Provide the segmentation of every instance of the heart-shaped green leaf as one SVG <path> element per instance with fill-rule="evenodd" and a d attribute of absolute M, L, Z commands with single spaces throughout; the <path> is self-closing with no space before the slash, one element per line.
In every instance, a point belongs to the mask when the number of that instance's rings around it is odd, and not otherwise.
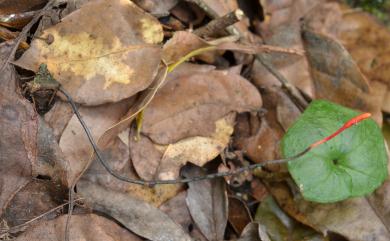
<path fill-rule="evenodd" d="M 288 169 L 303 194 L 304 198 L 308 200 L 325 203 L 338 201 L 352 197 L 361 196 L 372 192 L 387 178 L 387 156 L 383 137 L 379 127 L 372 119 L 366 119 L 347 129 L 334 138 L 311 150 L 301 157 L 288 163 Z M 324 100 L 317 100 L 312 102 L 301 116 L 287 132 L 281 143 L 282 152 L 285 157 L 291 157 L 304 150 L 313 143 L 326 137 L 338 130 L 345 122 L 358 115 L 358 112 Z"/>

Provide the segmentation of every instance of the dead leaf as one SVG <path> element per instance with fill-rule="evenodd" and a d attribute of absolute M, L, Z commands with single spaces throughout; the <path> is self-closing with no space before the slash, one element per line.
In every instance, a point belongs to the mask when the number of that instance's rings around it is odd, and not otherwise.
<path fill-rule="evenodd" d="M 183 229 L 188 231 L 190 235 L 194 240 L 205 241 L 207 240 L 200 231 L 192 219 L 186 203 L 187 192 L 183 191 L 160 206 L 159 209 L 165 213 L 175 222 L 181 225 Z"/>
<path fill-rule="evenodd" d="M 214 179 L 188 183 L 189 187 L 186 200 L 190 212 L 193 219 L 201 231 L 209 241 L 214 241 L 223 240 L 228 217 L 228 201 L 224 179 L 218 178 L 219 179 Z M 206 173 L 199 167 L 192 165 L 184 172 L 185 177 L 203 176 Z"/>
<path fill-rule="evenodd" d="M 133 184 L 121 181 L 112 176 L 97 160 L 94 160 L 89 168 L 83 176 L 81 180 L 93 182 L 101 187 L 114 191 L 119 194 L 125 194 L 131 197 L 147 202 L 156 207 L 160 206 L 164 202 L 176 195 L 181 189 L 181 185 L 158 185 L 151 187 Z M 129 157 L 129 149 L 127 145 L 120 140 L 120 138 L 115 138 L 105 149 L 101 151 L 103 158 L 113 170 L 123 176 L 135 179 L 139 179 L 132 166 Z"/>
<path fill-rule="evenodd" d="M 37 152 L 37 142 L 38 120 L 37 115 L 31 104 L 19 94 L 16 90 L 17 83 L 14 69 L 11 65 L 7 64 L 0 76 L 0 81 L 1 85 L 0 92 L 0 134 L 1 132 L 0 144 L 0 215 L 4 208 L 18 190 L 28 183 L 31 178 L 32 172 L 32 165 L 36 164 Z M 0 46 L 0 53 L 1 59 L 6 59 L 11 50 L 11 46 L 3 42 Z"/>
<path fill-rule="evenodd" d="M 216 122 L 216 131 L 209 137 L 197 136 L 183 139 L 175 143 L 168 145 L 164 153 L 157 171 L 158 178 L 163 180 L 170 179 L 178 178 L 180 168 L 188 162 L 201 166 L 219 155 L 229 143 L 230 137 L 233 132 L 233 124 L 235 117 L 235 113 L 230 113 L 230 114 Z"/>
<path fill-rule="evenodd" d="M 372 113 L 375 120 L 381 126 L 382 118 L 381 108 L 386 92 L 386 86 L 378 82 L 370 81 L 370 90 L 366 84 L 365 79 L 358 68 L 354 63 L 347 51 L 337 42 L 333 39 L 327 36 L 311 31 L 304 30 L 303 37 L 305 42 L 305 46 L 309 62 L 311 66 L 311 72 L 315 86 L 316 98 L 329 100 L 354 109 Z"/>
<path fill-rule="evenodd" d="M 54 26 L 43 31 L 41 38 L 54 37 L 54 42 L 49 45 L 44 41 L 38 39 L 33 41 L 30 49 L 15 63 L 23 68 L 36 71 L 41 63 L 46 63 L 49 70 L 70 94 L 76 102 L 88 105 L 97 105 L 109 102 L 116 102 L 129 97 L 148 87 L 156 74 L 160 63 L 160 54 L 161 50 L 157 44 L 161 42 L 163 37 L 162 28 L 158 21 L 143 11 L 130 1 L 120 0 L 100 0 L 86 3 L 78 10 L 63 18 L 61 22 Z"/>
<path fill-rule="evenodd" d="M 57 185 L 64 187 L 69 187 L 70 183 L 68 183 L 69 180 L 68 175 L 69 167 L 70 163 L 66 159 L 57 141 L 54 136 L 52 129 L 48 126 L 40 116 L 39 120 L 39 124 L 37 140 L 37 161 L 32 167 L 32 172 L 34 177 L 39 175 L 44 177 L 49 178 Z"/>
<path fill-rule="evenodd" d="M 2 217 L 7 223 L 11 227 L 19 225 L 24 223 L 44 213 L 57 206 L 64 198 L 65 190 L 61 190 L 61 188 L 57 186 L 52 182 L 47 180 L 42 180 L 36 179 L 31 181 L 16 193 L 14 197 L 10 201 Z M 44 216 L 43 219 L 48 220 L 56 217 L 58 215 L 54 212 Z"/>
<path fill-rule="evenodd" d="M 72 219 L 70 237 L 70 241 L 79 241 L 83 240 L 94 241 L 114 241 L 118 240 L 135 241 L 142 241 L 138 237 L 109 219 L 93 214 L 88 214 L 86 215 L 73 215 Z M 46 221 L 42 220 L 31 227 L 25 232 L 16 238 L 15 241 L 26 241 L 37 240 L 44 241 L 63 240 L 65 225 L 67 217 L 68 216 L 64 215 L 55 219 Z"/>
<path fill-rule="evenodd" d="M 266 197 L 257 209 L 255 217 L 255 221 L 259 223 L 263 227 L 265 232 L 272 240 L 277 241 L 282 241 L 286 240 L 297 241 L 306 240 L 317 241 L 322 240 L 324 241 L 329 240 L 320 234 L 316 232 L 312 229 L 301 224 L 297 222 L 286 214 L 278 205 L 271 196 Z"/>
<path fill-rule="evenodd" d="M 85 181 L 81 181 L 78 185 L 79 192 L 86 202 L 90 204 L 93 209 L 112 217 L 133 232 L 147 239 L 159 241 L 176 241 L 192 240 L 188 234 L 184 232 L 180 226 L 174 222 L 165 214 L 156 208 L 147 203 L 131 197 L 127 195 L 106 189 L 90 182 Z"/>
<path fill-rule="evenodd" d="M 378 215 L 367 200 L 366 198 L 355 198 L 332 204 L 318 204 L 306 201 L 299 197 L 294 198 L 286 185 L 279 183 L 280 184 L 272 183 L 272 187 L 270 190 L 282 208 L 290 215 L 300 222 L 311 227 L 320 232 L 326 235 L 330 232 L 334 232 L 344 236 L 349 240 L 354 241 L 366 241 L 373 240 L 384 241 L 390 239 L 390 233 Z"/>
<path fill-rule="evenodd" d="M 75 178 L 80 174 L 89 160 L 92 152 L 92 147 L 76 115 L 73 115 L 63 132 L 60 140 L 59 145 L 69 163 L 68 183 L 72 183 Z M 91 132 L 93 137 L 97 139 L 103 134 L 106 129 L 118 121 L 126 112 L 129 107 L 132 103 L 133 99 L 127 99 L 114 104 L 110 104 L 94 107 L 83 107 L 79 109 L 80 113 Z"/>
<path fill-rule="evenodd" d="M 215 121 L 232 111 L 241 112 L 260 109 L 262 103 L 261 98 L 255 87 L 239 75 L 228 74 L 228 72 L 216 70 L 205 72 L 204 67 L 199 67 L 195 65 L 185 64 L 180 66 L 168 77 L 166 85 L 159 91 L 147 109 L 145 110 L 143 128 L 142 133 L 148 136 L 155 142 L 161 144 L 167 144 L 176 142 L 184 138 L 192 136 L 209 136 L 215 129 Z"/>
<path fill-rule="evenodd" d="M 252 218 L 248 207 L 244 201 L 238 198 L 233 196 L 229 196 L 228 203 L 229 203 L 228 218 L 229 223 L 230 223 L 237 234 L 241 234 L 246 226 L 252 221 Z"/>
<path fill-rule="evenodd" d="M 260 236 L 259 231 L 260 228 L 258 223 L 252 222 L 245 227 L 239 239 L 236 240 L 239 241 L 271 241 L 269 240 L 268 240 L 262 236 Z"/>
<path fill-rule="evenodd" d="M 73 116 L 73 112 L 71 108 L 69 103 L 61 101 L 62 100 L 57 100 L 54 105 L 50 110 L 50 111 L 45 114 L 44 117 L 45 122 L 50 126 L 57 141 L 59 142 L 61 136 L 67 124 Z"/>

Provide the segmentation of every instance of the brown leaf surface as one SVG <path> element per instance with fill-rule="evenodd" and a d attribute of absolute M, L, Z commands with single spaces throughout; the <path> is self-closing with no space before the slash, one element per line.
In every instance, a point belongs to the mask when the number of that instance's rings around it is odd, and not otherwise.
<path fill-rule="evenodd" d="M 344 47 L 334 39 L 328 36 L 308 30 L 304 29 L 303 36 L 307 55 L 311 68 L 311 72 L 315 86 L 316 93 L 316 97 L 320 99 L 326 99 L 354 109 L 372 113 L 375 120 L 381 125 L 382 119 L 381 107 L 386 93 L 386 86 L 378 82 L 371 81 L 369 90 L 366 80 Z"/>
<path fill-rule="evenodd" d="M 157 207 L 167 200 L 176 195 L 181 189 L 181 185 L 158 185 L 151 187 L 127 183 L 117 179 L 107 172 L 97 160 L 95 159 L 87 171 L 83 176 L 81 180 L 92 182 L 96 185 L 114 191 L 118 194 L 125 194 L 131 197 L 147 202 L 152 205 Z M 129 148 L 120 138 L 116 138 L 102 151 L 102 155 L 105 160 L 115 172 L 133 179 L 138 179 L 138 176 L 135 172 L 131 164 L 129 157 Z"/>
<path fill-rule="evenodd" d="M 61 136 L 67 124 L 73 116 L 73 112 L 71 108 L 69 103 L 58 100 L 57 100 L 54 105 L 50 110 L 50 111 L 45 114 L 44 117 L 45 122 L 50 126 L 57 141 L 59 142 Z"/>
<path fill-rule="evenodd" d="M 146 11 L 155 16 L 158 17 L 169 15 L 169 10 L 171 10 L 178 2 L 178 0 L 134 0 L 135 5 L 136 4 Z"/>
<path fill-rule="evenodd" d="M 51 73 L 63 86 L 78 103 L 90 105 L 96 105 L 111 102 L 116 102 L 129 97 L 149 86 L 157 72 L 160 61 L 160 54 L 161 50 L 157 44 L 161 42 L 163 37 L 162 28 L 158 21 L 143 11 L 130 1 L 116 0 L 100 0 L 84 4 L 80 9 L 68 15 L 58 24 L 43 31 L 41 38 L 46 38 L 50 35 L 54 37 L 54 42 L 49 45 L 44 41 L 38 39 L 33 41 L 30 49 L 15 63 L 21 67 L 35 71 L 41 63 L 46 63 Z"/>
<path fill-rule="evenodd" d="M 16 90 L 17 83 L 14 68 L 8 64 L 0 75 L 0 81 L 1 85 L 0 92 L 0 134 L 1 132 L 0 144 L 0 215 L 4 208 L 10 200 L 14 194 L 30 180 L 32 173 L 32 165 L 36 164 L 37 152 L 37 142 L 38 120 L 37 115 L 31 104 L 20 95 Z M 5 60 L 10 51 L 10 46 L 3 42 L 0 46 L 0 58 Z"/>
<path fill-rule="evenodd" d="M 63 132 L 60 140 L 59 145 L 70 165 L 69 164 L 70 169 L 68 173 L 68 183 L 71 183 L 81 172 L 90 158 L 92 153 L 92 147 L 76 115 L 73 115 Z M 132 103 L 132 99 L 127 99 L 114 104 L 110 104 L 94 107 L 85 107 L 79 108 L 80 113 L 91 132 L 93 137 L 97 140 L 104 132 L 109 127 L 118 121 L 126 112 L 129 107 Z"/>
<path fill-rule="evenodd" d="M 149 137 L 155 142 L 161 144 L 167 144 L 176 142 L 186 137 L 195 136 L 209 136 L 215 129 L 215 121 L 232 111 L 241 112 L 255 110 L 259 109 L 262 104 L 261 98 L 255 87 L 242 77 L 238 75 L 231 74 L 227 71 L 218 70 L 206 71 L 206 67 L 188 64 L 183 64 L 176 69 L 172 74 L 168 76 L 166 85 L 159 91 L 147 109 L 145 110 L 143 128 L 142 132 Z"/>
<path fill-rule="evenodd" d="M 63 199 L 63 193 L 61 189 L 52 182 L 47 180 L 42 180 L 36 179 L 31 181 L 25 186 L 17 192 L 15 196 L 10 201 L 1 218 L 5 220 L 8 225 L 12 227 L 26 222 L 57 206 Z M 53 212 L 46 215 L 42 218 L 47 219 L 45 220 L 55 218 L 57 214 Z"/>
<path fill-rule="evenodd" d="M 287 213 L 302 223 L 311 227 L 320 232 L 326 234 L 331 231 L 342 235 L 352 241 L 368 241 L 373 240 L 384 241 L 390 239 L 390 233 L 388 229 L 366 198 L 355 198 L 332 204 L 317 204 L 312 202 L 304 201 L 301 197 L 294 198 L 287 186 L 283 184 L 275 184 L 275 182 L 270 190 L 280 205 Z"/>
<path fill-rule="evenodd" d="M 37 140 L 37 161 L 32 167 L 32 171 L 34 176 L 40 175 L 46 177 L 50 177 L 56 185 L 60 185 L 64 187 L 68 187 L 70 185 L 68 175 L 69 168 L 70 163 L 66 159 L 54 135 L 52 130 L 46 123 L 42 118 L 39 118 L 39 124 Z"/>
<path fill-rule="evenodd" d="M 74 215 L 72 219 L 70 237 L 70 241 L 81 241 L 85 240 L 92 241 L 115 241 L 119 240 L 128 241 L 142 241 L 138 237 L 109 219 L 93 214 L 88 214 L 86 215 Z M 17 237 L 14 241 L 38 241 L 36 240 L 44 241 L 63 240 L 64 235 L 65 223 L 68 216 L 64 215 L 55 219 L 46 221 L 42 220 L 31 227 L 24 233 Z"/>
<path fill-rule="evenodd" d="M 186 200 L 189 210 L 193 219 L 201 231 L 209 241 L 214 241 L 223 240 L 228 217 L 228 201 L 224 179 L 220 178 L 216 179 L 206 180 L 188 183 L 189 187 Z M 206 173 L 199 167 L 191 165 L 185 172 L 184 176 L 189 177 L 200 176 Z"/>
<path fill-rule="evenodd" d="M 186 203 L 187 192 L 183 191 L 160 206 L 159 209 L 165 213 L 175 222 L 181 225 L 184 230 L 188 230 L 189 234 L 194 240 L 205 241 L 207 240 L 200 231 L 192 219 Z"/>
<path fill-rule="evenodd" d="M 159 241 L 179 241 L 192 240 L 188 234 L 177 224 L 170 219 L 165 213 L 147 203 L 131 197 L 125 194 L 119 193 L 99 186 L 89 182 L 84 181 L 79 182 L 78 189 L 80 193 L 87 203 L 89 203 L 94 210 L 104 213 L 109 216 L 110 216 L 135 233 L 147 239 Z"/>
<path fill-rule="evenodd" d="M 300 30 L 300 19 L 314 6 L 320 1 L 317 0 L 298 0 L 294 1 L 262 1 L 265 17 L 264 22 L 259 26 L 258 31 L 261 35 L 265 43 L 269 45 L 287 48 L 303 49 Z M 314 97 L 314 90 L 306 58 L 299 56 L 289 55 L 277 53 L 263 54 L 289 82 L 301 90 L 310 97 Z M 260 76 L 275 85 L 281 85 L 276 78 L 256 60 L 257 63 L 254 69 L 256 75 Z"/>
<path fill-rule="evenodd" d="M 229 196 L 228 201 L 229 205 L 228 216 L 228 220 L 237 234 L 241 234 L 244 229 L 252 220 L 252 218 L 248 207 L 244 201 L 238 198 L 233 196 Z"/>

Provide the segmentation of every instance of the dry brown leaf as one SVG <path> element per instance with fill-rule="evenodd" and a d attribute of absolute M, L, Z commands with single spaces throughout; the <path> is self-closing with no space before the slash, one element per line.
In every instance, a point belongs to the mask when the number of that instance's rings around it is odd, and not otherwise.
<path fill-rule="evenodd" d="M 216 130 L 211 136 L 207 137 L 197 136 L 183 139 L 175 143 L 168 145 L 165 150 L 157 171 L 158 178 L 163 180 L 168 179 L 173 179 L 179 177 L 180 168 L 188 162 L 201 166 L 218 156 L 227 146 L 229 142 L 231 134 L 233 133 L 233 128 L 235 116 L 234 112 L 215 122 L 216 124 Z"/>
<path fill-rule="evenodd" d="M 368 79 L 378 81 L 387 85 L 387 96 L 390 96 L 390 57 L 390 47 L 388 43 L 390 42 L 390 30 L 380 23 L 372 16 L 364 12 L 353 12 L 342 16 L 342 21 L 338 22 L 339 33 L 338 36 L 350 53 L 351 55 Z M 382 110 L 390 113 L 389 100 L 383 102 Z M 349 10 L 346 6 L 342 5 L 344 12 Z"/>
<path fill-rule="evenodd" d="M 159 145 L 154 143 L 148 138 L 142 135 L 140 136 L 140 140 L 136 141 L 136 136 L 133 131 L 130 137 L 130 151 L 134 166 L 139 176 L 147 180 L 158 179 L 171 179 L 178 178 L 180 169 L 183 166 L 188 162 L 201 166 L 218 156 L 227 145 L 228 145 L 233 129 L 235 114 L 232 113 L 216 121 L 216 131 L 209 136 L 205 137 L 201 136 L 190 137 L 168 145 Z"/>
<path fill-rule="evenodd" d="M 309 226 L 326 235 L 330 232 L 335 232 L 342 235 L 352 241 L 369 241 L 373 240 L 382 241 L 390 240 L 390 234 L 386 226 L 366 198 L 355 198 L 332 204 L 316 204 L 311 202 L 305 201 L 300 197 L 294 197 L 289 189 L 286 185 L 279 183 L 273 183 L 270 190 L 282 208 L 290 215 L 302 223 Z"/>
<path fill-rule="evenodd" d="M 300 19 L 314 6 L 320 1 L 317 0 L 298 0 L 294 1 L 262 1 L 265 15 L 265 19 L 258 29 L 259 34 L 261 34 L 265 44 L 286 48 L 303 49 L 300 30 Z M 291 84 L 297 87 L 310 97 L 314 97 L 314 90 L 306 58 L 299 56 L 276 53 L 263 55 L 289 82 Z M 254 68 L 254 74 L 257 78 L 266 79 L 274 85 L 280 85 L 279 81 L 262 65 L 256 61 L 257 62 Z"/>
<path fill-rule="evenodd" d="M 51 128 L 47 126 L 47 125 L 42 118 L 39 118 L 39 124 L 37 140 L 37 162 L 32 166 L 32 170 L 33 176 L 41 176 L 51 178 L 55 184 L 52 184 L 58 186 L 67 187 L 70 185 L 68 175 L 70 169 L 69 165 L 71 164 L 66 159 L 55 137 Z"/>
<path fill-rule="evenodd" d="M 215 129 L 215 121 L 232 111 L 241 112 L 254 110 L 258 110 L 262 104 L 261 98 L 255 87 L 242 77 L 238 75 L 231 74 L 227 71 L 221 71 L 217 70 L 205 72 L 203 67 L 198 67 L 188 64 L 184 64 L 180 66 L 168 77 L 166 85 L 159 91 L 147 109 L 145 110 L 143 128 L 142 133 L 148 136 L 155 142 L 159 144 L 168 144 L 176 142 L 184 138 L 194 136 L 209 136 Z M 189 69 L 196 71 L 189 71 Z"/>
<path fill-rule="evenodd" d="M 186 203 L 187 192 L 183 191 L 160 206 L 159 209 L 165 213 L 174 221 L 182 226 L 184 230 L 188 230 L 189 233 L 194 240 L 203 241 L 207 240 L 200 231 L 192 219 Z"/>
<path fill-rule="evenodd" d="M 104 188 L 114 191 L 119 194 L 125 194 L 131 197 L 147 202 L 152 205 L 158 207 L 162 203 L 176 195 L 181 190 L 181 185 L 157 185 L 153 187 L 150 187 L 128 183 L 118 180 L 105 170 L 101 164 L 95 159 L 81 180 L 92 182 Z M 138 177 L 133 169 L 129 156 L 129 149 L 127 145 L 120 140 L 120 138 L 116 138 L 101 152 L 104 159 L 113 170 L 123 176 L 135 179 L 138 179 Z"/>
<path fill-rule="evenodd" d="M 210 241 L 214 241 L 223 240 L 228 217 L 228 201 L 224 179 L 220 178 L 216 179 L 205 180 L 201 181 L 188 183 L 189 187 L 186 200 L 190 212 L 193 219 L 206 238 Z M 184 176 L 187 177 L 201 176 L 205 174 L 204 170 L 194 165 L 190 165 L 184 172 Z"/>
<path fill-rule="evenodd" d="M 179 241 L 192 240 L 188 234 L 177 224 L 170 219 L 169 216 L 147 203 L 134 198 L 128 195 L 110 190 L 99 186 L 90 182 L 82 181 L 78 185 L 79 192 L 88 204 L 89 203 L 94 210 L 101 212 L 115 219 L 130 230 L 143 237 L 151 240 L 162 241 Z"/>
<path fill-rule="evenodd" d="M 230 223 L 237 234 L 241 234 L 245 227 L 252 221 L 253 221 L 248 207 L 244 201 L 238 198 L 233 196 L 229 196 L 228 203 L 229 203 L 228 218 L 229 223 Z"/>
<path fill-rule="evenodd" d="M 44 41 L 38 39 L 33 41 L 30 49 L 15 63 L 24 68 L 36 71 L 41 63 L 46 63 L 50 71 L 70 94 L 76 102 L 88 105 L 96 105 L 111 102 L 116 102 L 129 97 L 148 87 L 151 83 L 160 63 L 160 48 L 157 44 L 161 42 L 163 37 L 162 28 L 158 21 L 143 11 L 130 1 L 122 0 L 100 0 L 84 4 L 80 9 L 68 15 L 58 24 L 43 31 L 41 38 L 46 38 L 50 35 L 54 37 L 54 42 L 49 45 Z"/>
<path fill-rule="evenodd" d="M 119 240 L 128 241 L 141 241 L 141 239 L 113 221 L 95 214 L 88 214 L 86 215 L 75 215 L 72 217 L 70 237 L 69 241 L 81 241 L 85 240 L 92 241 L 115 241 Z M 46 221 L 42 220 L 35 224 L 22 234 L 15 239 L 15 241 L 35 241 L 37 240 L 44 241 L 63 240 L 66 218 L 67 220 L 67 214 L 55 219 Z"/>
<path fill-rule="evenodd" d="M 50 126 L 57 141 L 59 142 L 61 136 L 67 124 L 72 117 L 73 116 L 73 112 L 69 103 L 58 100 L 57 100 L 52 108 L 44 115 L 44 119 L 49 126 Z"/>
<path fill-rule="evenodd" d="M 60 140 L 59 145 L 70 165 L 69 164 L 70 169 L 68 173 L 68 183 L 72 183 L 75 178 L 80 174 L 88 162 L 92 151 L 92 147 L 76 115 L 73 115 L 63 132 Z M 114 104 L 110 104 L 94 107 L 83 107 L 79 109 L 80 113 L 91 132 L 92 136 L 96 139 L 102 135 L 106 129 L 118 121 L 126 112 L 133 101 L 132 99 L 127 99 Z"/>
<path fill-rule="evenodd" d="M 311 72 L 315 86 L 316 93 L 316 97 L 320 99 L 326 99 L 354 109 L 372 113 L 375 120 L 381 126 L 382 120 L 381 108 L 386 92 L 386 86 L 379 82 L 371 81 L 370 85 L 370 89 L 365 87 L 365 79 L 346 50 L 336 41 L 332 38 L 309 30 L 304 30 L 303 36 L 307 55 L 311 68 Z M 365 92 L 366 88 L 368 92 Z"/>
<path fill-rule="evenodd" d="M 62 190 L 52 182 L 47 180 L 42 180 L 36 179 L 31 181 L 25 186 L 17 192 L 15 196 L 10 201 L 1 218 L 5 220 L 9 226 L 13 227 L 24 223 L 42 214 L 49 210 L 58 206 L 58 202 L 62 201 L 64 198 L 64 190 Z M 56 217 L 58 215 L 54 212 L 47 214 L 42 218 L 47 219 L 51 219 Z"/>
<path fill-rule="evenodd" d="M 7 65 L 0 75 L 0 131 L 1 134 L 0 143 L 0 214 L 17 190 L 24 186 L 31 179 L 32 171 L 32 165 L 36 164 L 37 152 L 38 117 L 31 104 L 19 94 L 16 90 L 17 83 L 14 69 L 11 65 Z M 0 46 L 0 59 L 6 59 L 11 50 L 11 46 L 3 42 Z"/>
<path fill-rule="evenodd" d="M 245 227 L 239 239 L 236 240 L 239 241 L 270 241 L 270 240 L 267 234 L 265 232 L 265 235 L 260 234 L 260 232 L 261 228 L 259 224 L 254 222 L 251 222 Z"/>

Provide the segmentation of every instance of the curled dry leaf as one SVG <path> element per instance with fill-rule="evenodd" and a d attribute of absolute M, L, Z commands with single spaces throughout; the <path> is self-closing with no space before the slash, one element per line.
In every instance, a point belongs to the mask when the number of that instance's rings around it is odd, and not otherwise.
<path fill-rule="evenodd" d="M 163 37 L 162 28 L 158 21 L 143 11 L 130 1 L 122 0 L 100 0 L 86 3 L 78 10 L 68 15 L 58 24 L 43 31 L 42 38 L 54 37 L 54 41 L 50 45 L 39 39 L 33 41 L 30 49 L 15 63 L 24 68 L 36 71 L 41 63 L 46 63 L 54 78 L 59 81 L 70 94 L 76 102 L 88 105 L 96 105 L 111 102 L 116 102 L 129 97 L 148 87 L 151 83 L 160 63 L 160 48 L 157 44 L 161 42 Z"/>
<path fill-rule="evenodd" d="M 188 183 L 189 187 L 186 200 L 190 212 L 193 219 L 201 231 L 209 241 L 214 241 L 223 240 L 228 217 L 228 201 L 224 179 L 220 178 L 215 179 L 206 180 Z M 184 177 L 192 177 L 205 175 L 205 172 L 199 167 L 191 165 L 184 172 Z"/>
<path fill-rule="evenodd" d="M 91 207 L 95 210 L 103 213 L 115 219 L 130 230 L 139 235 L 147 239 L 159 241 L 188 241 L 192 240 L 188 234 L 177 224 L 170 219 L 169 216 L 147 203 L 134 198 L 122 193 L 118 193 L 109 189 L 106 189 L 90 182 L 83 181 L 79 182 L 78 189 L 80 194 Z"/>
<path fill-rule="evenodd" d="M 114 241 L 118 240 L 131 241 L 141 241 L 141 239 L 113 221 L 95 214 L 88 214 L 86 215 L 74 215 L 72 219 L 70 237 L 70 241 L 78 241 L 82 240 L 95 241 Z M 25 241 L 38 240 L 42 241 L 63 240 L 66 218 L 68 216 L 64 215 L 52 220 L 42 220 L 35 224 L 22 234 L 15 239 L 15 241 Z"/>
<path fill-rule="evenodd" d="M 162 203 L 176 195 L 181 190 L 181 185 L 158 185 L 151 187 L 133 184 L 121 181 L 112 176 L 97 160 L 94 160 L 90 167 L 83 176 L 82 180 L 91 182 L 95 185 L 99 185 L 101 188 L 105 188 L 114 191 L 119 194 L 125 194 L 134 198 L 145 201 L 152 205 L 157 207 Z M 104 159 L 115 172 L 133 179 L 138 179 L 138 176 L 131 165 L 131 162 L 129 158 L 129 149 L 127 145 L 120 140 L 120 138 L 115 138 L 101 153 Z"/>
<path fill-rule="evenodd" d="M 135 135 L 130 136 L 130 143 L 131 157 L 133 161 L 135 169 L 142 178 L 149 180 L 157 178 L 162 180 L 178 178 L 180 169 L 183 166 L 188 162 L 201 166 L 218 156 L 229 143 L 230 137 L 233 132 L 233 129 L 235 114 L 231 113 L 226 116 L 216 121 L 216 131 L 208 136 L 197 136 L 185 138 L 175 143 L 167 145 L 159 145 L 154 143 L 148 138 L 142 135 L 139 141 L 135 140 Z"/>
<path fill-rule="evenodd" d="M 70 169 L 69 165 L 71 164 L 67 161 L 57 141 L 54 136 L 52 129 L 49 127 L 47 125 L 42 118 L 39 118 L 39 124 L 37 140 L 37 162 L 32 166 L 32 170 L 33 176 L 38 176 L 38 175 L 51 178 L 56 185 L 60 185 L 64 187 L 68 187 L 70 185 L 68 177 L 68 173 Z"/>
<path fill-rule="evenodd" d="M 381 214 L 375 211 L 366 198 L 355 198 L 332 204 L 317 204 L 303 200 L 301 197 L 293 197 L 287 185 L 280 183 L 273 183 L 270 190 L 280 205 L 287 213 L 302 223 L 309 226 L 326 235 L 330 232 L 334 232 L 342 235 L 352 241 L 366 241 L 373 240 L 384 241 L 390 239 L 390 235 L 388 227 L 382 220 Z"/>
<path fill-rule="evenodd" d="M 8 63 L 0 75 L 0 134 L 1 132 L 0 144 L 0 215 L 4 208 L 15 193 L 15 192 L 28 183 L 32 174 L 32 165 L 36 164 L 37 152 L 37 142 L 38 120 L 37 115 L 30 103 L 17 93 L 15 87 L 17 87 L 15 69 Z M 0 59 L 6 59 L 12 47 L 3 42 L 0 46 Z"/>
<path fill-rule="evenodd" d="M 372 113 L 375 120 L 381 125 L 382 119 L 381 107 L 386 93 L 386 86 L 378 82 L 371 81 L 370 86 L 367 85 L 366 79 L 362 74 L 344 47 L 333 38 L 313 31 L 308 29 L 303 29 L 303 37 L 306 51 L 315 88 L 316 97 L 320 99 L 326 99 L 341 104 L 345 106 L 363 111 Z"/>
<path fill-rule="evenodd" d="M 134 0 L 135 4 L 136 4 L 146 11 L 153 15 L 157 17 L 161 17 L 169 15 L 169 10 L 171 10 L 178 2 L 178 0 Z"/>
<path fill-rule="evenodd" d="M 161 144 L 168 144 L 176 142 L 184 138 L 192 136 L 207 136 L 215 130 L 215 121 L 232 111 L 241 112 L 254 110 L 258 110 L 262 104 L 261 98 L 256 88 L 245 79 L 239 75 L 230 74 L 228 71 L 222 71 L 216 70 L 205 72 L 203 67 L 187 64 L 183 64 L 174 71 L 172 77 L 168 77 L 166 85 L 159 91 L 147 109 L 145 110 L 143 128 L 142 133 L 148 136 L 155 142 Z M 195 71 L 188 71 L 189 68 Z"/>

